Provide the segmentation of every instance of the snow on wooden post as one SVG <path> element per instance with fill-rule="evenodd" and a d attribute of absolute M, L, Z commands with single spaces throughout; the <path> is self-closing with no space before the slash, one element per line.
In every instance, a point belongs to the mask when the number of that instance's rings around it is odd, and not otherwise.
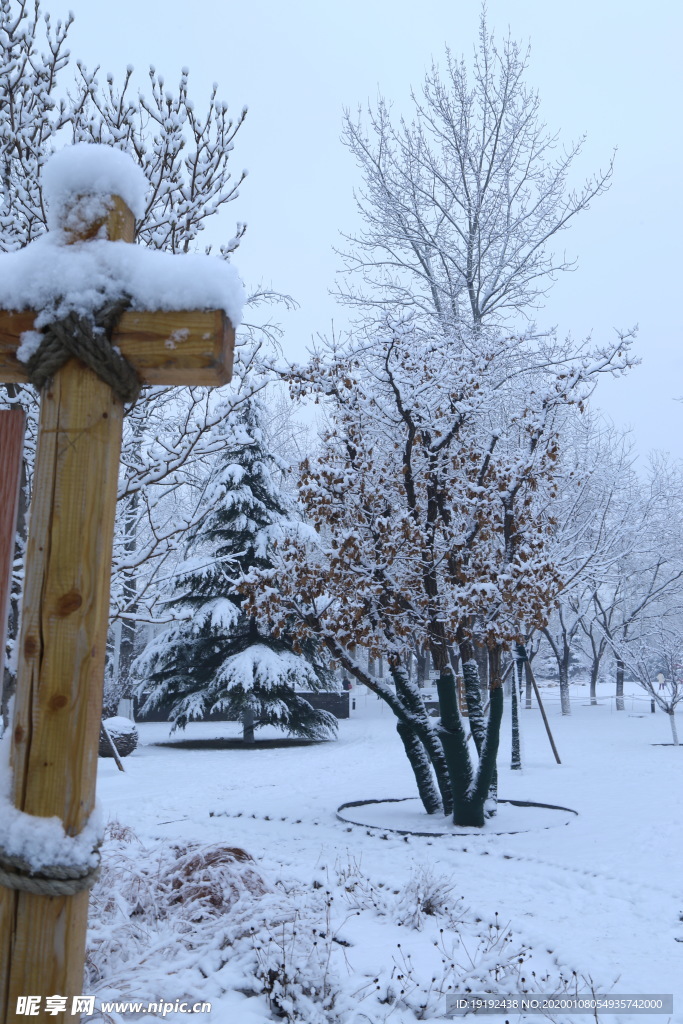
<path fill-rule="evenodd" d="M 51 815 L 59 817 L 67 837 L 88 837 L 92 832 L 109 600 L 111 559 L 124 400 L 135 392 L 136 382 L 172 385 L 220 385 L 230 379 L 235 323 L 239 316 L 241 285 L 232 268 L 213 258 L 157 253 L 133 245 L 135 215 L 145 210 L 143 174 L 126 155 L 103 146 L 76 146 L 53 157 L 43 176 L 52 212 L 51 231 L 21 251 L 0 257 L 0 307 L 14 312 L 0 312 L 0 382 L 40 380 L 46 345 L 84 328 L 106 364 L 107 383 L 80 359 L 90 361 L 87 338 L 80 337 L 79 359 L 71 357 L 71 334 L 59 370 L 51 362 L 43 386 L 26 564 L 15 713 L 11 734 L 13 808 L 36 817 L 28 823 L 40 829 Z M 87 887 L 72 895 L 43 895 L 23 890 L 24 880 L 46 877 L 48 889 L 69 858 L 41 872 L 24 848 L 24 870 L 11 865 L 13 850 L 0 821 L 0 866 L 15 871 L 0 887 L 0 1022 L 14 1021 L 18 997 L 41 996 L 40 1021 L 71 1021 L 72 998 L 82 993 L 88 898 Z M 46 996 L 67 996 L 66 1012 L 45 1014 Z M 112 319 L 125 303 L 126 310 L 112 327 Z"/>
<path fill-rule="evenodd" d="M 11 587 L 12 566 L 14 555 L 16 522 L 20 485 L 24 427 L 24 412 L 20 409 L 2 409 L 0 413 L 0 687 L 3 679 L 7 620 Z"/>

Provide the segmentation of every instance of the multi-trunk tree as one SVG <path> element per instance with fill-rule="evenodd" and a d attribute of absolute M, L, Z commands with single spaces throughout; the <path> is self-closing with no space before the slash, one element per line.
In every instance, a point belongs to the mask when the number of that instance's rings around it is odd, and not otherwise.
<path fill-rule="evenodd" d="M 318 538 L 306 531 L 277 543 L 272 570 L 251 573 L 253 612 L 297 623 L 300 634 L 325 644 L 334 658 L 391 705 L 427 811 L 454 810 L 456 824 L 482 826 L 492 785 L 502 710 L 501 655 L 504 647 L 543 624 L 563 581 L 549 554 L 561 410 L 585 399 L 600 371 L 624 365 L 622 342 L 601 353 L 567 353 L 553 366 L 553 350 L 483 329 L 470 332 L 428 334 L 404 321 L 353 342 L 289 373 L 294 392 L 324 399 L 329 423 L 319 456 L 304 461 L 299 495 Z M 411 683 L 405 667 L 416 642 L 428 648 L 438 677 L 441 724 L 437 728 L 427 716 L 418 687 Z M 456 698 L 454 660 L 462 658 L 469 722 L 479 757 L 472 761 Z M 371 677 L 352 652 L 358 643 L 385 657 L 393 686 Z M 474 659 L 475 641 L 486 646 L 489 662 L 489 712 L 485 717 Z"/>

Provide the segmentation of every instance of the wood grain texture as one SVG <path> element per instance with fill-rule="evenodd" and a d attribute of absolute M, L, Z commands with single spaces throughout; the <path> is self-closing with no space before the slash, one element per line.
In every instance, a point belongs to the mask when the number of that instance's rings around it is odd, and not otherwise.
<path fill-rule="evenodd" d="M 110 198 L 110 205 L 109 212 L 104 216 L 90 222 L 88 226 L 84 227 L 80 224 L 77 232 L 66 232 L 68 242 L 84 241 L 102 237 L 103 228 L 105 237 L 110 240 L 121 240 L 133 244 L 135 236 L 135 218 L 131 210 L 120 196 L 113 194 Z M 73 205 L 77 205 L 80 197 L 76 196 Z"/>
<path fill-rule="evenodd" d="M 14 799 L 16 806 L 31 814 L 60 817 L 68 834 L 78 835 L 93 810 L 109 603 L 109 585 L 123 411 L 122 403 L 96 375 L 73 359 L 56 376 L 52 386 L 43 392 L 30 524 L 12 744 Z M 8 1010 L 15 1008 L 18 994 L 81 994 L 88 893 L 68 898 L 44 898 L 0 890 L 0 935 L 12 934 L 0 968 L 0 978 L 9 979 Z"/>
<path fill-rule="evenodd" d="M 11 580 L 15 543 L 16 522 L 20 485 L 24 430 L 24 412 L 20 409 L 1 409 L 0 414 L 0 683 L 3 678 L 7 620 L 11 587 Z"/>
<path fill-rule="evenodd" d="M 112 336 L 112 342 L 135 368 L 142 382 L 149 385 L 220 386 L 230 381 L 232 368 L 235 332 L 223 310 L 210 311 L 152 312 L 125 312 Z M 25 367 L 16 357 L 21 334 L 33 329 L 34 312 L 0 312 L 0 383 L 24 383 L 28 380 Z"/>
<path fill-rule="evenodd" d="M 29 527 L 11 754 L 15 806 L 33 815 L 60 817 L 68 834 L 78 835 L 94 808 L 108 614 L 112 549 L 124 405 L 104 382 L 74 358 L 65 364 L 41 393 L 40 418 Z M 42 1011 L 33 1020 L 71 1022 L 71 998 L 82 993 L 88 902 L 87 891 L 72 897 L 44 897 L 0 888 L 0 1021 L 9 1024 L 14 1020 L 19 995 L 67 995 L 67 1012 L 51 1016 Z M 112 239 L 128 229 L 130 218 L 119 217 L 108 224 Z"/>

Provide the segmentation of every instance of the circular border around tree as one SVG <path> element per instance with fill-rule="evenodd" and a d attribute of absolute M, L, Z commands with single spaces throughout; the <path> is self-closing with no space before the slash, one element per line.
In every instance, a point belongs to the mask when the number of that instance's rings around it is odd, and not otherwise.
<path fill-rule="evenodd" d="M 572 819 L 530 828 L 508 829 L 497 831 L 493 829 L 455 826 L 447 831 L 420 831 L 412 829 L 355 821 L 350 817 L 343 814 L 346 809 L 371 805 L 402 803 L 410 801 L 420 804 L 419 797 L 405 797 L 401 798 L 370 799 L 345 802 L 337 808 L 336 815 L 338 819 L 346 824 L 383 833 L 389 832 L 399 835 L 424 837 L 429 838 L 450 836 L 456 838 L 475 835 L 510 835 L 568 825 Z M 498 803 L 519 807 L 536 808 L 561 812 L 578 817 L 579 812 L 571 808 L 532 801 L 512 800 L 499 799 Z M 435 818 L 439 816 L 429 816 Z"/>

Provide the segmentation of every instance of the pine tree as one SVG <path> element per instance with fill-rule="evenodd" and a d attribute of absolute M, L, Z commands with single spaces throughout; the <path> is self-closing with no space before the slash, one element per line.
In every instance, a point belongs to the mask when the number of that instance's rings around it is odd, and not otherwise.
<path fill-rule="evenodd" d="M 256 726 L 272 725 L 304 738 L 321 739 L 334 735 L 338 723 L 331 713 L 315 709 L 294 690 L 333 689 L 332 678 L 310 642 L 300 646 L 284 632 L 271 633 L 244 611 L 240 582 L 251 569 L 270 569 L 269 550 L 274 540 L 294 527 L 284 496 L 276 482 L 277 460 L 268 450 L 260 424 L 263 413 L 254 399 L 228 418 L 221 429 L 228 431 L 223 451 L 213 466 L 204 499 L 210 513 L 189 534 L 186 560 L 177 579 L 169 604 L 179 616 L 172 626 L 150 643 L 135 665 L 142 680 L 139 689 L 147 696 L 142 712 L 169 703 L 174 727 L 184 728 L 188 721 L 219 713 L 241 720 L 245 742 L 253 742 Z"/>

